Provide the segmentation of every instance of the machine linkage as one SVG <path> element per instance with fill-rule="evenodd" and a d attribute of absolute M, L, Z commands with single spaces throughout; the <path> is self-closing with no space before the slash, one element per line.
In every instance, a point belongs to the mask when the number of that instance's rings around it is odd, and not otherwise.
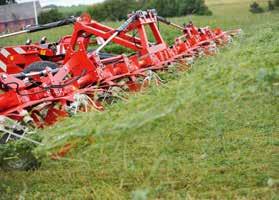
<path fill-rule="evenodd" d="M 28 139 L 25 135 L 29 132 L 26 127 L 34 126 L 40 128 L 54 124 L 61 118 L 74 115 L 78 112 L 87 112 L 93 110 L 102 111 L 104 107 L 103 101 L 113 98 L 125 100 L 127 91 L 138 91 L 154 81 L 159 85 L 162 81 L 157 72 L 173 66 L 180 65 L 190 66 L 197 58 L 207 55 L 215 55 L 218 51 L 218 47 L 226 45 L 232 42 L 232 36 L 239 34 L 241 30 L 236 30 L 225 32 L 220 29 L 200 28 L 195 27 L 192 22 L 182 26 L 175 24 L 158 15 L 155 10 L 133 12 L 128 15 L 128 20 L 116 29 L 106 26 L 91 19 L 89 15 L 83 15 L 70 21 L 74 25 L 72 35 L 65 36 L 57 43 L 47 43 L 45 38 L 39 43 L 31 44 L 30 42 L 22 46 L 0 48 L 0 113 L 2 124 L 1 129 L 3 142 L 7 142 L 13 138 Z M 164 23 L 180 30 L 183 34 L 176 38 L 172 46 L 168 46 L 161 34 L 157 25 L 158 22 Z M 128 56 L 124 54 L 116 55 L 104 52 L 104 49 L 111 43 L 119 45 L 134 52 L 133 54 Z M 149 41 L 148 36 L 151 33 L 155 41 Z M 136 36 L 129 33 L 138 32 Z M 58 22 L 53 26 L 59 26 Z M 92 46 L 97 48 L 92 50 Z M 149 27 L 150 32 L 146 31 Z"/>

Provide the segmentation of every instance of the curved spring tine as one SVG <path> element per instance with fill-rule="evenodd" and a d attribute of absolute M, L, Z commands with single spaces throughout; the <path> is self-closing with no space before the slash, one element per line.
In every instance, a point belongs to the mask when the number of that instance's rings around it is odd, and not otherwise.
<path fill-rule="evenodd" d="M 102 108 L 101 107 L 97 105 L 96 104 L 94 100 L 87 95 L 85 96 L 89 102 L 93 105 L 93 109 L 94 107 L 96 111 L 100 111 L 98 110 Z M 87 105 L 86 107 L 86 113 L 87 111 Z M 98 109 L 98 108 L 99 108 L 99 109 Z"/>

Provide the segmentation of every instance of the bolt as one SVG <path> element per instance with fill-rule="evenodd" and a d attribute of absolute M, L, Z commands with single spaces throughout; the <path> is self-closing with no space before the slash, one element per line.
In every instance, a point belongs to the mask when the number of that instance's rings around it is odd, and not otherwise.
<path fill-rule="evenodd" d="M 0 77 L 4 80 L 8 79 L 7 78 L 7 75 L 5 74 L 4 74 Z"/>

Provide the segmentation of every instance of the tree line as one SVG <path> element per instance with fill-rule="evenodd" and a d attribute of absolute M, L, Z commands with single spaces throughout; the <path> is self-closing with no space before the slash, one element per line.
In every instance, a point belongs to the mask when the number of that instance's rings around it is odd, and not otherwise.
<path fill-rule="evenodd" d="M 127 14 L 133 11 L 140 10 L 144 10 L 148 9 L 155 8 L 161 16 L 168 17 L 182 16 L 190 14 L 207 15 L 211 15 L 212 13 L 208 8 L 203 0 L 106 0 L 103 2 L 88 6 L 87 11 L 92 17 L 94 19 L 98 21 L 117 21 L 122 20 L 127 18 Z M 55 8 L 45 12 L 42 12 L 39 16 L 39 23 L 42 24 L 60 20 L 67 17 L 71 15 L 79 16 L 81 14 L 81 10 L 75 13 L 63 13 L 59 11 L 59 8 Z"/>
<path fill-rule="evenodd" d="M 0 5 L 4 5 L 16 3 L 16 1 L 14 0 L 0 0 Z"/>
<path fill-rule="evenodd" d="M 251 3 L 250 6 L 250 12 L 255 13 L 261 13 L 265 12 L 265 10 L 260 4 L 255 1 L 256 2 Z M 267 3 L 267 11 L 272 11 L 279 7 L 279 0 L 269 0 Z"/>
<path fill-rule="evenodd" d="M 94 19 L 101 21 L 108 20 L 122 20 L 126 18 L 128 13 L 133 11 L 140 10 L 144 10 L 148 9 L 155 8 L 161 16 L 168 17 L 182 16 L 191 14 L 206 15 L 211 15 L 212 13 L 206 5 L 204 0 L 105 0 L 103 3 L 99 3 L 89 7 L 88 11 Z"/>

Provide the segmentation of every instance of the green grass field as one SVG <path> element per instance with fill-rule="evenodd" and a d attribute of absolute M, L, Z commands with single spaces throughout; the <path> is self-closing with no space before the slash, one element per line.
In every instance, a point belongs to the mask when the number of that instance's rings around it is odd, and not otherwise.
<path fill-rule="evenodd" d="M 67 142 L 73 142 L 75 146 L 68 156 L 58 161 L 53 161 L 48 156 L 44 156 L 40 170 L 27 172 L 14 172 L 0 171 L 0 199 L 133 199 L 137 200 L 158 199 L 278 199 L 279 177 L 278 169 L 279 165 L 279 106 L 278 102 L 279 92 L 279 14 L 278 10 L 255 15 L 249 13 L 249 1 L 233 0 L 227 1 L 207 0 L 214 16 L 193 16 L 193 21 L 202 26 L 209 25 L 213 27 L 219 26 L 225 29 L 243 28 L 243 36 L 235 40 L 233 44 L 221 50 L 219 54 L 213 57 L 203 58 L 196 62 L 190 72 L 166 73 L 161 74 L 167 83 L 159 87 L 151 87 L 142 93 L 132 94 L 127 102 L 118 102 L 101 113 L 95 112 L 83 114 L 67 119 L 53 127 L 41 131 L 45 137 L 43 142 L 48 145 L 35 151 L 40 156 L 49 154 Z M 37 40 L 42 34 L 37 33 L 0 41 L 0 46 L 22 43 L 27 37 Z M 71 33 L 71 26 L 43 32 L 53 41 L 63 35 Z M 177 32 L 161 25 L 161 30 L 167 41 L 171 42 Z M 181 24 L 190 18 L 186 17 L 172 20 Z"/>

